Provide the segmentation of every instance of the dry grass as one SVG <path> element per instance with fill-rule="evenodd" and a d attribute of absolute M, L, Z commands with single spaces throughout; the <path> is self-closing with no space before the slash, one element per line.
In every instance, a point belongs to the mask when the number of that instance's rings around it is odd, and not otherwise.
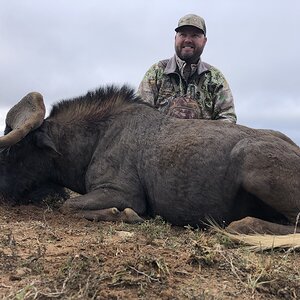
<path fill-rule="evenodd" d="M 159 218 L 137 225 L 105 223 L 94 223 L 63 216 L 58 212 L 48 207 L 23 206 L 18 208 L 0 208 L 0 299 L 178 299 L 300 299 L 300 254 L 295 250 L 276 249 L 253 251 L 247 246 L 233 240 L 222 232 L 194 230 L 190 228 L 182 228 L 172 227 Z"/>

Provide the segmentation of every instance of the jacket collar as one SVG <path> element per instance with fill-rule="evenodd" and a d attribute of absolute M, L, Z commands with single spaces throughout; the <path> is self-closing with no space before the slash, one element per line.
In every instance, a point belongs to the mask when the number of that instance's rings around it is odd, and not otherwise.
<path fill-rule="evenodd" d="M 171 58 L 170 58 L 164 70 L 164 74 L 178 73 L 178 66 L 176 61 L 177 59 L 176 54 Z M 201 57 L 197 65 L 197 71 L 198 75 L 209 70 L 205 64 L 201 61 Z"/>

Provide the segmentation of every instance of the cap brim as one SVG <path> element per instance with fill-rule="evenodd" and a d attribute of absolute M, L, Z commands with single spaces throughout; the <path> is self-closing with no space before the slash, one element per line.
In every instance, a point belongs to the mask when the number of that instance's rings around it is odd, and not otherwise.
<path fill-rule="evenodd" d="M 175 28 L 175 32 L 176 32 L 180 31 L 178 30 L 184 27 L 193 27 L 198 29 L 199 30 L 205 35 L 205 31 L 202 29 L 196 26 L 192 25 L 183 25 L 181 26 L 177 26 L 179 27 Z"/>

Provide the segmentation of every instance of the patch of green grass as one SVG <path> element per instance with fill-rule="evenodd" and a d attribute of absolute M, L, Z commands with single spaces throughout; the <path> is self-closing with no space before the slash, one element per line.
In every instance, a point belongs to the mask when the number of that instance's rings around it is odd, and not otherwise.
<path fill-rule="evenodd" d="M 164 239 L 169 238 L 170 235 L 171 225 L 165 221 L 159 216 L 157 216 L 157 217 L 153 219 L 147 220 L 139 225 L 138 224 L 137 231 L 143 234 L 144 234 L 148 242 L 148 243 L 152 243 L 155 239 Z"/>

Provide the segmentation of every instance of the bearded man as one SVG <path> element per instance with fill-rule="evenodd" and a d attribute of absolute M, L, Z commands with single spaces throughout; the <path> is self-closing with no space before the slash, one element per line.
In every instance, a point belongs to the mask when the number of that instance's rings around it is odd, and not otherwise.
<path fill-rule="evenodd" d="M 218 69 L 202 61 L 201 56 L 207 41 L 205 20 L 201 17 L 194 14 L 189 14 L 179 19 L 178 25 L 175 29 L 175 55 L 169 59 L 162 60 L 150 67 L 139 86 L 138 93 L 144 101 L 153 105 L 159 110 L 171 116 L 184 119 L 207 119 L 224 121 L 235 123 L 237 119 L 234 107 L 234 100 L 229 85 L 224 76 Z"/>

